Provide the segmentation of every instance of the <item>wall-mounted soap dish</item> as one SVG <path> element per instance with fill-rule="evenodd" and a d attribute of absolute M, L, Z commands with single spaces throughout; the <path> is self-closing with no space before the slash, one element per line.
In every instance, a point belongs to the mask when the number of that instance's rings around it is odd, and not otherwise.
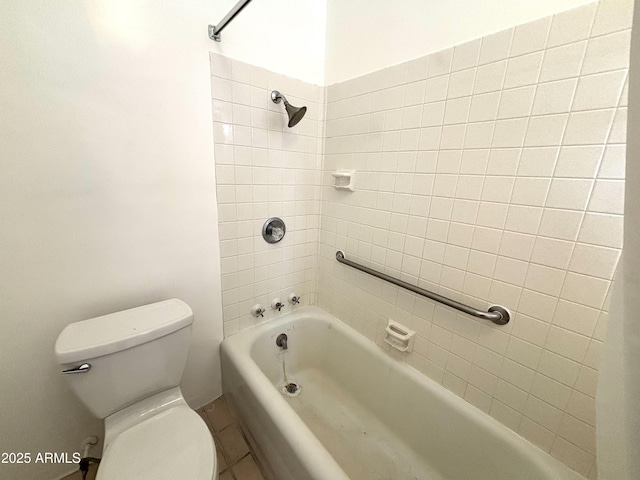
<path fill-rule="evenodd" d="M 392 347 L 402 352 L 411 352 L 413 345 L 413 337 L 415 333 L 404 326 L 390 319 L 386 328 L 385 327 L 386 335 L 384 341 Z"/>
<path fill-rule="evenodd" d="M 334 178 L 334 187 L 338 190 L 343 190 L 354 191 L 355 170 L 337 170 L 331 173 Z"/>

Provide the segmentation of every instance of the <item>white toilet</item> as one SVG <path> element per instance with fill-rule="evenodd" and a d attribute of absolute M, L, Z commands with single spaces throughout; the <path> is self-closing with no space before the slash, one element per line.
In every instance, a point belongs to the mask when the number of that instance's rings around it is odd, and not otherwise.
<path fill-rule="evenodd" d="M 55 354 L 73 390 L 92 413 L 105 421 L 105 441 L 97 480 L 176 480 L 216 480 L 218 476 L 214 441 L 204 421 L 186 403 L 179 387 L 189 350 L 193 315 L 190 307 L 178 298 L 70 324 L 60 334 L 55 345 Z"/>

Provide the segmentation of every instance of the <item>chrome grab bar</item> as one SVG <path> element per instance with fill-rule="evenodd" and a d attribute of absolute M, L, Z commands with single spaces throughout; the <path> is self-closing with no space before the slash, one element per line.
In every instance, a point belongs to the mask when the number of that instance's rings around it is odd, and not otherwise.
<path fill-rule="evenodd" d="M 417 294 L 431 299 L 455 309 L 478 318 L 489 320 L 498 325 L 504 325 L 508 323 L 510 319 L 510 313 L 506 308 L 496 305 L 491 306 L 487 311 L 482 311 L 438 294 L 413 285 L 347 259 L 343 251 L 338 250 L 336 253 L 336 260 L 341 263 L 386 281 L 411 291 Z"/>
<path fill-rule="evenodd" d="M 88 372 L 91 368 L 91 364 L 87 363 L 83 363 L 83 364 L 73 368 L 61 371 L 63 372 L 61 373 L 67 374 L 71 374 L 84 373 Z"/>

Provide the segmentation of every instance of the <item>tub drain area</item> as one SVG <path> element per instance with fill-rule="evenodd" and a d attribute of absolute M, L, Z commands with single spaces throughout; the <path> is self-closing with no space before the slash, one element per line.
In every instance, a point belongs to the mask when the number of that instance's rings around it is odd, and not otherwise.
<path fill-rule="evenodd" d="M 281 391 L 284 395 L 291 397 L 293 397 L 298 396 L 301 392 L 301 386 L 297 383 L 292 381 L 288 381 L 282 386 Z"/>

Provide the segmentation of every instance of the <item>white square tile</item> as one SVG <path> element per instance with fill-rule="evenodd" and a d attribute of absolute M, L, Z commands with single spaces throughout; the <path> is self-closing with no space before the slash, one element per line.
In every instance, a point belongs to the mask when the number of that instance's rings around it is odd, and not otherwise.
<path fill-rule="evenodd" d="M 504 82 L 507 66 L 507 60 L 502 60 L 497 62 L 491 63 L 477 68 L 473 93 L 478 94 L 501 90 Z"/>
<path fill-rule="evenodd" d="M 473 87 L 476 70 L 474 68 L 456 72 L 451 74 L 450 77 L 447 95 L 448 99 L 471 95 L 473 91 Z"/>
<path fill-rule="evenodd" d="M 454 72 L 477 66 L 482 39 L 478 39 L 472 41 L 457 45 L 454 48 L 454 53 L 451 71 Z"/>
<path fill-rule="evenodd" d="M 553 321 L 554 324 L 565 329 L 590 337 L 593 333 L 599 316 L 599 311 L 595 309 L 564 300 L 560 300 L 554 314 Z"/>
<path fill-rule="evenodd" d="M 499 254 L 508 257 L 525 261 L 529 261 L 531 256 L 535 239 L 535 236 L 526 234 L 508 231 L 503 233 Z M 504 223 L 506 223 L 506 214 L 505 219 Z"/>
<path fill-rule="evenodd" d="M 570 179 L 554 178 L 552 182 L 546 202 L 547 207 L 564 209 L 585 210 L 593 184 L 593 180 L 579 179 Z"/>
<path fill-rule="evenodd" d="M 569 415 L 565 415 L 558 433 L 563 438 L 586 451 L 592 455 L 595 455 L 596 443 L 596 435 L 595 428 Z"/>
<path fill-rule="evenodd" d="M 531 259 L 532 262 L 551 267 L 563 269 L 567 268 L 571 259 L 574 246 L 573 242 L 544 237 L 537 237 L 535 243 Z"/>
<path fill-rule="evenodd" d="M 580 229 L 584 213 L 580 211 L 575 211 L 549 208 L 545 208 L 538 233 L 540 235 L 553 238 L 575 241 Z M 588 237 L 592 235 L 591 230 L 584 235 Z"/>
<path fill-rule="evenodd" d="M 527 267 L 526 262 L 510 258 L 503 257 L 499 257 L 497 261 L 494 273 L 494 278 L 503 282 L 518 286 L 523 286 L 526 277 Z"/>
<path fill-rule="evenodd" d="M 475 95 L 472 97 L 471 106 L 468 119 L 469 122 L 478 122 L 482 121 L 495 120 L 497 116 L 499 101 L 500 103 L 500 92 L 495 92 L 479 95 Z"/>
<path fill-rule="evenodd" d="M 423 106 L 422 114 L 421 127 L 439 126 L 443 125 L 444 120 L 445 104 L 444 100 L 439 102 L 428 103 Z"/>
<path fill-rule="evenodd" d="M 549 16 L 544 18 L 520 25 L 516 27 L 512 43 L 510 55 L 512 57 L 529 53 L 545 49 L 547 38 L 551 24 L 552 17 Z"/>
<path fill-rule="evenodd" d="M 512 28 L 483 37 L 479 60 L 479 64 L 482 65 L 502 60 L 508 58 L 512 40 L 514 29 Z"/>
<path fill-rule="evenodd" d="M 510 205 L 506 223 L 505 229 L 517 232 L 533 234 L 537 233 L 538 227 L 540 223 L 543 209 L 538 207 Z"/>
<path fill-rule="evenodd" d="M 575 273 L 569 272 L 566 277 L 560 296 L 564 299 L 594 308 L 602 308 L 603 303 L 610 284 L 610 280 L 601 279 Z"/>
<path fill-rule="evenodd" d="M 443 50 L 430 55 L 429 58 L 428 77 L 430 78 L 436 76 L 442 75 L 450 72 L 454 49 L 450 47 L 449 49 Z"/>
<path fill-rule="evenodd" d="M 536 396 L 530 395 L 528 399 L 527 404 L 523 413 L 527 418 L 541 425 L 547 429 L 556 432 L 560 425 L 563 415 L 562 410 L 557 407 L 546 402 Z M 537 386 L 537 390 L 541 390 L 542 386 Z M 539 374 L 536 378 L 540 378 Z"/>
<path fill-rule="evenodd" d="M 620 32 L 590 39 L 587 48 L 582 69 L 582 74 L 585 75 L 613 70 L 628 68 L 630 48 L 630 30 L 624 30 Z"/>
<path fill-rule="evenodd" d="M 522 417 L 521 413 L 520 413 L 501 402 L 494 400 L 491 406 L 490 415 L 504 425 L 511 429 L 515 431 L 520 424 Z"/>
<path fill-rule="evenodd" d="M 520 156 L 521 150 L 517 148 L 506 148 L 504 149 L 493 149 L 490 151 L 489 162 L 487 168 L 487 175 L 510 175 L 515 176 L 518 169 L 518 164 Z"/>
<path fill-rule="evenodd" d="M 630 0 L 603 0 L 598 3 L 598 9 L 591 34 L 593 36 L 597 36 L 618 31 L 619 30 L 631 28 L 633 8 L 634 2 Z"/>
<path fill-rule="evenodd" d="M 513 335 L 530 343 L 540 346 L 544 346 L 550 326 L 547 322 L 544 322 L 537 319 L 520 314 L 516 322 L 513 327 Z"/>
<path fill-rule="evenodd" d="M 537 371 L 548 377 L 569 387 L 572 387 L 577 380 L 580 368 L 580 364 L 571 360 L 549 351 L 544 351 L 537 367 Z"/>
<path fill-rule="evenodd" d="M 613 276 L 620 254 L 620 250 L 583 244 L 577 244 L 572 256 L 569 270 L 574 272 L 606 279 L 611 280 Z"/>
<path fill-rule="evenodd" d="M 529 391 L 533 383 L 535 371 L 517 363 L 509 359 L 505 358 L 502 364 L 499 376 L 500 378 L 521 389 L 527 391 Z"/>
<path fill-rule="evenodd" d="M 587 46 L 587 42 L 583 41 L 546 50 L 545 55 L 540 74 L 540 82 L 544 82 L 569 78 L 576 77 L 580 74 L 583 59 Z"/>
<path fill-rule="evenodd" d="M 566 146 L 561 148 L 554 174 L 557 177 L 584 178 L 594 178 L 603 150 L 603 146 Z"/>
<path fill-rule="evenodd" d="M 447 99 L 447 91 L 449 83 L 449 75 L 443 75 L 437 77 L 428 79 L 426 84 L 425 101 L 427 103 L 439 101 Z"/>
<path fill-rule="evenodd" d="M 525 117 L 530 115 L 535 91 L 535 86 L 529 86 L 513 89 L 503 90 L 500 100 L 500 105 L 498 113 L 498 118 L 502 119 L 507 118 Z"/>
<path fill-rule="evenodd" d="M 565 271 L 563 270 L 535 264 L 531 263 L 529 266 L 524 285 L 525 288 L 552 296 L 558 296 L 562 288 L 563 282 L 565 278 Z"/>
<path fill-rule="evenodd" d="M 517 57 L 513 57 L 509 59 L 504 85 L 504 88 L 512 88 L 521 86 L 530 85 L 537 83 L 541 71 L 543 56 L 543 51 Z"/>
<path fill-rule="evenodd" d="M 613 215 L 593 213 L 587 213 L 582 224 L 578 237 L 578 241 L 607 247 L 617 248 L 621 248 L 622 244 L 623 222 L 623 217 L 618 215 Z"/>
<path fill-rule="evenodd" d="M 520 160 L 517 173 L 518 177 L 552 177 L 559 149 L 558 147 L 529 147 L 523 149 Z"/>
<path fill-rule="evenodd" d="M 570 110 L 577 83 L 577 79 L 564 80 L 540 84 L 537 87 L 535 99 L 533 107 L 533 114 L 536 115 L 567 112 Z"/>
<path fill-rule="evenodd" d="M 520 118 L 516 119 L 500 120 L 496 122 L 494 132 L 492 143 L 492 147 L 500 148 L 501 147 L 519 147 L 523 145 L 528 122 L 528 118 Z"/>
<path fill-rule="evenodd" d="M 571 392 L 571 388 L 563 384 L 541 374 L 537 372 L 531 390 L 531 394 L 546 402 L 554 407 L 561 410 L 565 408 L 568 402 Z M 526 410 L 525 411 L 525 415 L 529 416 Z"/>
<path fill-rule="evenodd" d="M 554 432 L 533 421 L 526 417 L 524 417 L 517 431 L 519 434 L 544 451 L 549 452 L 553 444 L 553 442 L 556 436 Z"/>
<path fill-rule="evenodd" d="M 568 114 L 557 114 L 551 115 L 535 116 L 530 118 L 525 140 L 525 146 L 547 146 L 560 145 L 567 122 Z"/>
<path fill-rule="evenodd" d="M 468 123 L 464 143 L 464 149 L 488 149 L 491 145 L 495 124 L 494 122 L 491 121 L 487 122 Z"/>
<path fill-rule="evenodd" d="M 580 77 L 575 97 L 572 108 L 573 111 L 609 108 L 617 106 L 622 88 L 627 74 L 626 70 L 619 70 L 621 71 L 609 72 L 600 74 L 590 75 Z"/>
<path fill-rule="evenodd" d="M 594 212 L 617 214 L 622 214 L 624 210 L 624 188 L 625 184 L 623 180 L 596 180 L 594 188 L 588 206 L 588 210 Z"/>
<path fill-rule="evenodd" d="M 558 459 L 584 476 L 588 475 L 594 461 L 594 456 L 577 447 L 558 436 L 555 441 L 553 446 L 550 452 L 552 456 Z"/>
<path fill-rule="evenodd" d="M 524 341 L 512 336 L 510 338 L 506 353 L 507 358 L 509 358 L 523 365 L 535 370 L 537 369 L 543 351 L 541 347 L 535 345 Z M 523 407 L 521 405 L 519 412 Z M 516 387 L 512 387 L 513 390 Z M 517 389 L 515 390 L 519 391 L 521 390 Z"/>
<path fill-rule="evenodd" d="M 598 3 L 594 2 L 554 15 L 548 41 L 548 47 L 552 47 L 588 39 Z"/>
<path fill-rule="evenodd" d="M 598 174 L 598 178 L 619 179 L 623 179 L 625 174 L 626 152 L 626 145 L 608 145 L 605 150 L 604 153 Z"/>
<path fill-rule="evenodd" d="M 545 202 L 546 197 L 551 181 L 549 178 L 539 178 L 517 177 L 514 186 L 511 199 L 511 204 L 534 206 L 543 206 Z"/>
<path fill-rule="evenodd" d="M 465 123 L 468 117 L 471 101 L 471 97 L 466 97 L 449 100 L 447 100 L 446 105 L 444 119 L 444 125 Z"/>
<path fill-rule="evenodd" d="M 595 110 L 593 111 L 575 112 L 570 114 L 563 143 L 563 145 L 579 145 L 600 144 L 604 143 L 606 139 L 613 120 L 614 110 Z"/>
<path fill-rule="evenodd" d="M 616 112 L 611 130 L 609 134 L 608 143 L 626 143 L 627 123 L 627 108 L 619 108 Z"/>

